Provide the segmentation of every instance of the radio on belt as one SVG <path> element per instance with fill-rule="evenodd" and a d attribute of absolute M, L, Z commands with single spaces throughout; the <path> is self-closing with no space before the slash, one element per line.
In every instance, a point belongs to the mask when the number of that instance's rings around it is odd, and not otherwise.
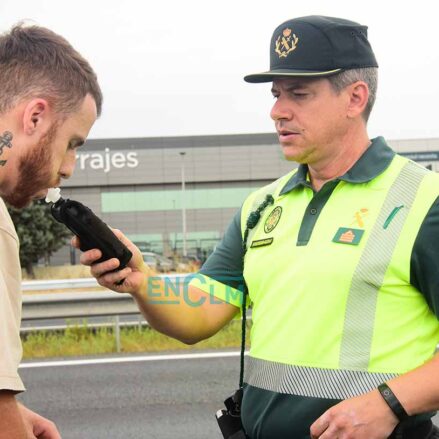
<path fill-rule="evenodd" d="M 60 195 L 60 188 L 49 189 L 45 202 L 52 203 L 51 212 L 54 218 L 59 222 L 67 226 L 80 240 L 80 250 L 85 251 L 96 248 L 102 252 L 102 257 L 97 262 L 101 262 L 113 258 L 119 259 L 120 265 L 117 270 L 124 269 L 132 256 L 131 251 L 124 245 L 104 222 L 99 218 L 87 207 L 81 203 L 70 199 L 63 199 Z"/>

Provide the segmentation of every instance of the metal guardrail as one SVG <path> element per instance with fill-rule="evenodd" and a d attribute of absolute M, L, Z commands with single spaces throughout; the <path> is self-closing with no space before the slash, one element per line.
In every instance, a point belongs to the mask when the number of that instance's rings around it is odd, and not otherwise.
<path fill-rule="evenodd" d="M 63 279 L 55 280 L 48 280 L 26 281 L 22 281 L 22 291 L 36 291 L 57 290 L 68 289 L 87 288 L 100 287 L 95 278 L 91 277 L 89 278 Z M 179 277 L 184 277 L 192 273 L 172 273 L 170 274 L 156 275 L 159 277 L 165 277 L 171 279 Z"/>
<path fill-rule="evenodd" d="M 139 310 L 130 294 L 117 293 L 109 290 L 102 291 L 37 294 L 23 294 L 22 321 L 30 321 L 58 319 L 84 318 L 114 316 L 114 332 L 117 352 L 120 352 L 120 327 L 127 323 L 120 323 L 120 316 L 139 315 Z M 95 287 L 99 286 L 94 277 L 84 279 L 74 279 L 47 281 L 27 281 L 22 283 L 22 291 L 40 291 L 58 289 L 70 289 Z M 187 274 L 166 274 L 161 277 L 174 278 L 187 276 Z M 30 332 L 28 328 L 23 328 L 22 332 Z"/>
<path fill-rule="evenodd" d="M 22 291 L 29 291 L 42 290 L 40 291 L 59 289 L 65 289 L 86 288 L 97 287 L 99 286 L 95 278 L 80 278 L 76 279 L 70 279 L 50 280 L 28 281 L 22 281 Z"/>
<path fill-rule="evenodd" d="M 100 292 L 78 293 L 41 294 L 31 295 L 23 295 L 22 320 L 66 319 L 70 318 L 93 317 L 122 315 L 139 314 L 138 308 L 129 294 L 124 294 L 112 292 L 108 290 Z"/>
<path fill-rule="evenodd" d="M 109 291 L 86 293 L 70 293 L 23 295 L 22 320 L 33 321 L 37 320 L 77 318 L 107 316 L 114 316 L 114 335 L 117 353 L 121 351 L 120 332 L 120 315 L 128 315 L 139 314 L 138 308 L 129 294 L 121 294 Z"/>
<path fill-rule="evenodd" d="M 23 295 L 22 320 L 66 319 L 71 318 L 108 316 L 138 314 L 139 311 L 131 296 L 128 294 L 117 293 L 106 289 L 101 291 L 85 292 L 75 292 Z M 23 282 L 22 291 L 60 289 L 68 289 L 92 287 L 99 286 L 94 278 L 87 278 L 85 279 L 73 279 L 49 281 L 33 281 Z M 159 277 L 170 279 L 182 278 L 187 276 L 187 274 L 167 274 Z"/>

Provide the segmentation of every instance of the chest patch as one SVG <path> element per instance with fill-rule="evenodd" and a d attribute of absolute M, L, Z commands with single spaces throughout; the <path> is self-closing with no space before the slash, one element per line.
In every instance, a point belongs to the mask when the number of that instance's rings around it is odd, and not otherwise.
<path fill-rule="evenodd" d="M 336 243 L 346 244 L 353 245 L 357 245 L 359 244 L 364 233 L 364 230 L 360 229 L 348 228 L 340 227 L 336 233 L 332 241 Z"/>
<path fill-rule="evenodd" d="M 277 225 L 278 224 L 282 214 L 282 209 L 280 206 L 276 206 L 278 207 L 274 208 L 267 218 L 264 225 L 264 229 L 265 233 L 270 233 Z"/>

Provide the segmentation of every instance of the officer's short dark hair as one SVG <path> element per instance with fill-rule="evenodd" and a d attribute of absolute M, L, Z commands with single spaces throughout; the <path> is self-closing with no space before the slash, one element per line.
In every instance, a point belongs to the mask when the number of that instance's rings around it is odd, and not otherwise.
<path fill-rule="evenodd" d="M 20 101 L 26 98 L 40 97 L 48 100 L 58 114 L 67 115 L 78 110 L 87 94 L 92 96 L 96 104 L 98 117 L 101 113 L 103 96 L 95 73 L 88 62 L 61 36 L 46 28 L 38 26 L 26 26 L 22 24 L 17 24 L 10 31 L 0 36 L 0 115 L 12 108 Z"/>
<path fill-rule="evenodd" d="M 344 88 L 358 81 L 362 81 L 366 83 L 369 89 L 369 95 L 368 102 L 362 115 L 365 121 L 368 120 L 376 99 L 378 80 L 378 68 L 374 67 L 369 67 L 365 68 L 359 68 L 346 70 L 331 76 L 328 76 L 327 78 L 335 92 L 339 93 Z"/>

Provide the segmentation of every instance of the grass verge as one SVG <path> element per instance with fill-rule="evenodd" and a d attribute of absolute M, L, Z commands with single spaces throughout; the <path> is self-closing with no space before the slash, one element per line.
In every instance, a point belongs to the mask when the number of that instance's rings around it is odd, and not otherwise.
<path fill-rule="evenodd" d="M 116 353 L 116 343 L 112 328 L 91 329 L 85 324 L 68 327 L 65 331 L 41 331 L 27 334 L 22 336 L 24 359 L 31 359 L 53 357 L 80 356 Z M 142 327 L 120 328 L 121 351 L 125 353 L 155 352 L 171 350 L 217 349 L 224 348 L 239 347 L 241 342 L 241 321 L 237 320 L 230 323 L 212 337 L 195 345 L 189 346 L 159 333 L 148 327 Z M 249 339 L 251 322 L 247 322 L 248 331 L 247 342 Z"/>

